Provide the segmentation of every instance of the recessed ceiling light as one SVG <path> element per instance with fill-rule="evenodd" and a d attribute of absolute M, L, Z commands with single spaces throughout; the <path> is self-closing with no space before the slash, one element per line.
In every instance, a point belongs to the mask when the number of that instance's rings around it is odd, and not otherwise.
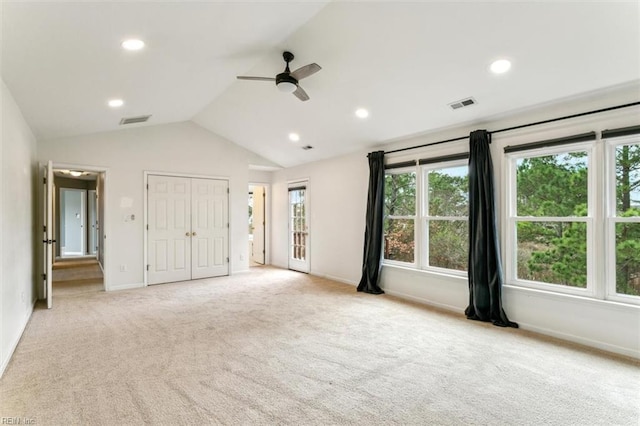
<path fill-rule="evenodd" d="M 502 59 L 494 61 L 491 65 L 490 68 L 493 73 L 500 74 L 507 72 L 511 67 L 511 63 L 509 60 L 503 59 Z"/>
<path fill-rule="evenodd" d="M 69 174 L 75 177 L 78 177 L 82 175 L 84 173 L 80 171 L 70 171 Z"/>
<path fill-rule="evenodd" d="M 297 142 L 301 139 L 300 138 L 299 134 L 295 133 L 290 133 L 289 135 L 289 139 L 294 142 Z"/>
<path fill-rule="evenodd" d="M 130 39 L 122 42 L 121 46 L 125 49 L 127 50 L 134 51 L 142 49 L 145 45 L 145 44 L 142 40 L 136 39 Z"/>
<path fill-rule="evenodd" d="M 367 118 L 369 115 L 369 111 L 363 108 L 360 108 L 355 111 L 355 115 L 360 118 Z"/>
<path fill-rule="evenodd" d="M 121 99 L 113 99 L 108 101 L 108 105 L 113 108 L 117 108 L 122 106 L 124 103 L 125 102 Z"/>

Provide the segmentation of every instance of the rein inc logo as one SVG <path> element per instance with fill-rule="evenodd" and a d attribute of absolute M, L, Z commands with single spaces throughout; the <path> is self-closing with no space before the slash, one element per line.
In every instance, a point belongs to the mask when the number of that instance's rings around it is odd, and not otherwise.
<path fill-rule="evenodd" d="M 36 422 L 35 418 L 21 417 L 0 417 L 0 424 L 3 425 L 34 425 L 37 423 Z"/>

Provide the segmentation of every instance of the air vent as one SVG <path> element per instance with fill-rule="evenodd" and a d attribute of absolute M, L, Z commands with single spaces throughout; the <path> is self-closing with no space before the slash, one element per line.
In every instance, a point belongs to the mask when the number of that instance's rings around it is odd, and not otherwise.
<path fill-rule="evenodd" d="M 303 146 L 302 149 L 304 150 L 308 150 L 313 149 L 313 147 L 309 145 L 305 145 L 307 146 Z"/>
<path fill-rule="evenodd" d="M 477 102 L 472 97 L 451 103 L 448 105 L 454 110 L 459 109 L 465 107 L 466 107 L 477 104 Z"/>
<path fill-rule="evenodd" d="M 152 115 L 143 115 L 145 116 L 140 116 L 123 118 L 121 119 L 119 124 L 122 125 L 138 123 L 142 123 L 148 121 L 151 116 Z"/>

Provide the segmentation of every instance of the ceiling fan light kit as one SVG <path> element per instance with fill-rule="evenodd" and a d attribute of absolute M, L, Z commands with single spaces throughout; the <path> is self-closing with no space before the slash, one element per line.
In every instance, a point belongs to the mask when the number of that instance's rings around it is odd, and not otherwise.
<path fill-rule="evenodd" d="M 275 81 L 276 86 L 281 92 L 292 93 L 301 101 L 305 101 L 309 100 L 309 96 L 299 85 L 299 80 L 310 76 L 321 70 L 321 67 L 315 63 L 306 65 L 292 72 L 290 71 L 289 64 L 294 58 L 294 56 L 291 52 L 285 51 L 283 54 L 283 58 L 286 63 L 285 70 L 281 73 L 277 74 L 275 78 L 267 77 L 237 76 L 238 79 L 243 80 L 266 81 Z"/>

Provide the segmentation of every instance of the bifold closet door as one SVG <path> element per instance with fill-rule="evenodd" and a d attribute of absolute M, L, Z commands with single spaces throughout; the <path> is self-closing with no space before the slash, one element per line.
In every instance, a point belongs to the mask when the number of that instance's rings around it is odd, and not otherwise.
<path fill-rule="evenodd" d="M 229 231 L 228 224 L 228 181 L 218 180 L 192 178 L 192 243 L 192 257 L 191 261 L 192 269 L 192 279 L 228 275 L 228 235 Z"/>
<path fill-rule="evenodd" d="M 153 284 L 187 280 L 191 279 L 191 179 L 178 177 L 148 175 L 148 257 L 148 283 Z"/>

